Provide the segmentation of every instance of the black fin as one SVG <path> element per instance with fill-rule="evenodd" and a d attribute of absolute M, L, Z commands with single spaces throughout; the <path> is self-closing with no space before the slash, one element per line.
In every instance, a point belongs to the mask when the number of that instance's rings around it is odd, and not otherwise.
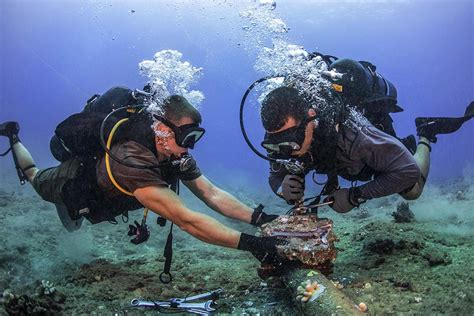
<path fill-rule="evenodd" d="M 18 134 L 20 128 L 18 123 L 13 121 L 9 121 L 2 124 L 0 124 L 0 135 L 2 136 L 11 137 Z"/>
<path fill-rule="evenodd" d="M 464 116 L 467 117 L 473 117 L 474 115 L 474 101 L 473 101 L 467 106 Z"/>
<path fill-rule="evenodd" d="M 425 137 L 433 143 L 437 142 L 436 141 L 436 136 L 440 134 L 450 134 L 455 132 L 460 129 L 462 125 L 472 117 L 420 117 L 415 119 L 415 123 L 417 128 L 417 135 Z"/>

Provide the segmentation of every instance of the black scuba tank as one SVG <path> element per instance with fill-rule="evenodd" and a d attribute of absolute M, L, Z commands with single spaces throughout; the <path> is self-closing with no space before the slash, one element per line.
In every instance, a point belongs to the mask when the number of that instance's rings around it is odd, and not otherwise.
<path fill-rule="evenodd" d="M 143 103 L 143 99 L 136 96 L 133 90 L 123 87 L 113 87 L 101 95 L 95 95 L 89 99 L 83 110 L 79 113 L 73 114 L 57 125 L 55 133 L 50 142 L 50 149 L 53 155 L 58 161 L 62 162 L 77 156 L 82 157 L 88 157 L 96 156 L 102 152 L 100 142 L 100 127 L 102 122 L 107 115 L 115 109 L 129 105 L 135 105 Z M 110 130 L 114 124 L 128 114 L 124 111 L 113 116 L 107 123 L 106 130 Z"/>
<path fill-rule="evenodd" d="M 340 87 L 338 91 L 342 94 L 348 103 L 371 111 L 393 113 L 404 111 L 397 103 L 397 90 L 393 83 L 388 80 L 376 71 L 376 66 L 369 62 L 365 61 L 357 61 L 350 59 L 338 59 L 329 65 L 329 69 L 344 75 L 342 79 L 337 83 Z M 377 107 L 383 107 L 383 109 L 370 109 L 370 107 Z"/>

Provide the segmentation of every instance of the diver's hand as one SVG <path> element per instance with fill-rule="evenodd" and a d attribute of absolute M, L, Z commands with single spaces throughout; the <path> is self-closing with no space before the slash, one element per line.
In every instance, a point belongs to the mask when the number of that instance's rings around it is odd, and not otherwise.
<path fill-rule="evenodd" d="M 286 259 L 280 255 L 279 255 L 277 247 L 279 245 L 284 245 L 288 243 L 288 239 L 284 237 L 259 237 L 243 233 L 241 235 L 238 246 L 238 249 L 242 250 L 246 250 L 252 253 L 252 254 L 260 263 L 264 264 L 281 265 Z"/>
<path fill-rule="evenodd" d="M 350 211 L 354 208 L 358 206 L 365 201 L 357 197 L 360 195 L 360 191 L 356 188 L 346 189 L 348 188 L 343 188 L 335 191 L 332 194 L 328 195 L 324 201 L 325 202 L 333 201 L 330 207 L 337 212 L 342 213 L 346 213 Z"/>
<path fill-rule="evenodd" d="M 288 204 L 293 204 L 303 198 L 304 194 L 305 186 L 305 179 L 296 175 L 286 175 L 283 180 L 282 185 L 282 190 L 281 194 Z"/>
<path fill-rule="evenodd" d="M 260 227 L 265 224 L 271 222 L 279 217 L 279 215 L 273 214 L 267 214 L 264 212 L 263 211 L 261 215 L 259 218 L 255 223 L 254 226 L 259 227 Z"/>
<path fill-rule="evenodd" d="M 129 241 L 133 243 L 134 244 L 139 244 L 148 240 L 150 235 L 150 233 L 147 225 L 146 224 L 142 225 L 136 221 L 133 223 L 136 225 L 129 225 L 128 237 L 129 236 L 133 236 L 135 237 Z"/>
<path fill-rule="evenodd" d="M 268 214 L 264 212 L 263 211 L 264 206 L 260 203 L 254 210 L 253 214 L 252 212 L 251 220 L 250 224 L 254 226 L 259 227 L 274 220 L 280 216 L 278 215 Z"/>

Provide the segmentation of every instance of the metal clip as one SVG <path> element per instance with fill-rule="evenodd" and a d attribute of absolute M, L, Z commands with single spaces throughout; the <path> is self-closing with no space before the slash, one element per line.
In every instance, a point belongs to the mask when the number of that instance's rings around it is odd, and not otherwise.
<path fill-rule="evenodd" d="M 173 298 L 167 301 L 147 301 L 139 299 L 134 299 L 130 302 L 132 307 L 143 307 L 148 308 L 163 309 L 170 312 L 186 312 L 193 313 L 199 315 L 211 315 L 209 314 L 217 309 L 214 307 L 219 296 L 223 291 L 221 288 L 216 290 L 212 291 L 188 297 L 184 298 Z M 206 298 L 211 298 L 204 302 L 189 303 L 189 302 L 199 300 L 208 299 Z"/>
<path fill-rule="evenodd" d="M 297 160 L 292 158 L 293 159 L 277 159 L 276 162 L 281 164 L 284 165 L 287 170 L 292 174 L 300 174 L 304 173 L 305 167 L 303 163 Z"/>

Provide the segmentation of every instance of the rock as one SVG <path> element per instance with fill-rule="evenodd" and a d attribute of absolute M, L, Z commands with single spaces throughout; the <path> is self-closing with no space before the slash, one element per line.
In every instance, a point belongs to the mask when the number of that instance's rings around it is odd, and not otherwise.
<path fill-rule="evenodd" d="M 9 295 L 5 300 L 4 306 L 6 311 L 9 315 L 55 315 L 60 314 L 63 308 L 62 303 L 54 301 L 54 296 L 39 296 L 19 295 L 21 296 L 13 295 Z"/>
<path fill-rule="evenodd" d="M 413 222 L 415 218 L 415 217 L 412 211 L 410 210 L 409 205 L 407 202 L 400 202 L 397 206 L 397 211 L 391 214 L 394 218 L 396 223 L 406 223 Z"/>
<path fill-rule="evenodd" d="M 392 254 L 393 251 L 395 247 L 395 243 L 390 239 L 377 239 L 377 240 L 369 242 L 364 245 L 364 249 L 370 252 L 372 252 L 378 254 Z"/>
<path fill-rule="evenodd" d="M 363 269 L 368 270 L 379 267 L 381 265 L 385 262 L 385 258 L 380 256 L 364 256 L 364 257 L 359 259 L 359 260 L 354 262 L 354 264 Z"/>
<path fill-rule="evenodd" d="M 448 253 L 443 252 L 435 248 L 431 248 L 426 250 L 422 253 L 423 258 L 424 258 L 429 261 L 428 262 L 431 267 L 439 265 L 447 265 L 452 263 L 452 260 Z"/>
<path fill-rule="evenodd" d="M 413 287 L 411 282 L 402 280 L 398 280 L 394 278 L 392 278 L 388 280 L 393 283 L 394 286 L 401 289 L 402 290 L 407 291 L 405 290 L 413 291 Z"/>
<path fill-rule="evenodd" d="M 467 192 L 467 190 L 461 190 L 457 191 L 454 195 L 454 199 L 459 201 L 463 201 L 467 200 L 466 194 Z"/>

